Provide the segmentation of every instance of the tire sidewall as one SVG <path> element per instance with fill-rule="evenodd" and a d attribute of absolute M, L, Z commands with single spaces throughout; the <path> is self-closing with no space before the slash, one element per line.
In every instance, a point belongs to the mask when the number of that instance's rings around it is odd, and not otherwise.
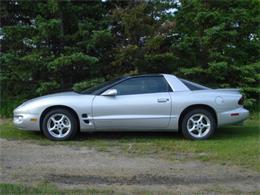
<path fill-rule="evenodd" d="M 42 129 L 45 136 L 49 139 L 55 141 L 60 141 L 72 139 L 76 134 L 77 133 L 78 125 L 76 120 L 73 114 L 69 111 L 65 109 L 54 109 L 50 111 L 45 115 L 41 125 L 42 125 Z M 66 115 L 69 119 L 71 123 L 71 129 L 69 133 L 69 134 L 62 138 L 57 138 L 52 136 L 49 132 L 47 128 L 47 123 L 49 118 L 55 114 L 62 114 Z"/>
<path fill-rule="evenodd" d="M 185 137 L 192 140 L 204 140 L 209 138 L 214 134 L 216 127 L 216 122 L 214 117 L 212 113 L 204 109 L 195 109 L 187 113 L 184 117 L 182 121 L 182 132 L 184 136 Z M 195 114 L 203 114 L 207 116 L 209 118 L 211 127 L 210 128 L 210 132 L 209 130 L 208 134 L 203 137 L 199 138 L 192 136 L 189 132 L 187 128 L 187 123 L 189 118 Z"/>

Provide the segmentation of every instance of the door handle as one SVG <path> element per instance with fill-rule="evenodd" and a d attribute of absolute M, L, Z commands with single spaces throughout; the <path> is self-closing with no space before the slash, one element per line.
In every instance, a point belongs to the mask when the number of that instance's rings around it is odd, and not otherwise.
<path fill-rule="evenodd" d="M 156 102 L 161 103 L 168 102 L 169 100 L 169 98 L 160 98 L 156 100 L 158 101 Z"/>

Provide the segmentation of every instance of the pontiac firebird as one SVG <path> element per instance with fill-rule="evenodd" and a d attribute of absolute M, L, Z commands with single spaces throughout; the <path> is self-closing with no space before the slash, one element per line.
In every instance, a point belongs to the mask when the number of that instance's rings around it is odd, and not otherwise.
<path fill-rule="evenodd" d="M 249 112 L 243 106 L 243 98 L 238 89 L 213 89 L 167 74 L 154 74 L 152 75 L 128 76 L 108 82 L 96 87 L 85 90 L 81 92 L 65 92 L 48 95 L 36 98 L 25 102 L 14 110 L 14 115 L 13 122 L 19 129 L 41 131 L 48 138 L 52 140 L 65 140 L 72 139 L 78 131 L 84 131 L 88 132 L 97 131 L 172 131 L 181 131 L 185 138 L 196 140 L 203 140 L 212 136 L 217 127 L 229 124 L 239 123 L 248 118 Z"/>

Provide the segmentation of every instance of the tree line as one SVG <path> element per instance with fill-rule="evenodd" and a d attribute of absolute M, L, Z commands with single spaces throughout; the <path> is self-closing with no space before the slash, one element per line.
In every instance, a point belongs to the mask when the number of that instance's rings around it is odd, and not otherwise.
<path fill-rule="evenodd" d="M 151 0 L 144 1 L 96 0 L 91 1 L 63 0 L 51 0 L 29 1 L 11 0 L 9 1 L 1 1 L 0 10 L 1 14 L 0 29 L 1 50 L 0 59 L 1 69 L 0 73 L 1 93 L 1 115 L 9 115 L 15 106 L 26 99 L 60 90 L 70 89 L 81 90 L 118 76 L 149 73 L 168 73 L 215 88 L 224 87 L 232 87 L 241 88 L 247 99 L 246 105 L 252 107 L 257 102 L 259 95 L 259 71 L 260 67 L 259 52 L 260 2 L 256 0 Z"/>

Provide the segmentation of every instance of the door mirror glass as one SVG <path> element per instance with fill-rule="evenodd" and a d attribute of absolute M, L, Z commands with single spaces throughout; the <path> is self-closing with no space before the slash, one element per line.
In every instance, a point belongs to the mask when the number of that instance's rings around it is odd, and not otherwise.
<path fill-rule="evenodd" d="M 109 89 L 107 90 L 100 95 L 104 96 L 116 96 L 117 94 L 117 90 L 115 89 Z"/>

